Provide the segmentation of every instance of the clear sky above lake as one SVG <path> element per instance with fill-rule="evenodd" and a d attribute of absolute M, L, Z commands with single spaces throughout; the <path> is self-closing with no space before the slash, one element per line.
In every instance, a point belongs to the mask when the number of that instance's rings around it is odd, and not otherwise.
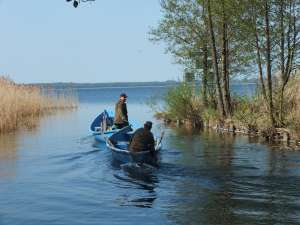
<path fill-rule="evenodd" d="M 156 26 L 161 16 L 159 0 L 97 0 L 91 3 L 83 3 L 76 9 L 64 0 L 0 0 L 0 27 L 1 31 L 0 46 L 0 75 L 9 75 L 14 81 L 27 83 L 36 82 L 113 82 L 136 81 L 162 81 L 179 78 L 182 72 L 181 67 L 174 65 L 172 57 L 164 54 L 164 46 L 150 43 L 148 33 L 151 26 Z"/>

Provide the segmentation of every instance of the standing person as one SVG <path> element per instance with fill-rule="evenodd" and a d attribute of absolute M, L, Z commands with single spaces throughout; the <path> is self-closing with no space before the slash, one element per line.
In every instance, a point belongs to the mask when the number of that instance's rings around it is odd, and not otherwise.
<path fill-rule="evenodd" d="M 128 114 L 126 102 L 127 97 L 126 93 L 122 93 L 120 96 L 119 101 L 116 103 L 115 108 L 115 113 L 114 124 L 117 129 L 121 129 L 129 125 L 128 118 Z"/>
<path fill-rule="evenodd" d="M 143 128 L 141 128 L 137 129 L 134 133 L 131 141 L 129 145 L 129 150 L 135 152 L 144 151 L 148 150 L 152 153 L 156 152 L 155 151 L 155 142 L 154 137 L 151 131 L 152 126 L 152 122 L 151 121 L 147 121 L 147 123 L 146 121 Z"/>

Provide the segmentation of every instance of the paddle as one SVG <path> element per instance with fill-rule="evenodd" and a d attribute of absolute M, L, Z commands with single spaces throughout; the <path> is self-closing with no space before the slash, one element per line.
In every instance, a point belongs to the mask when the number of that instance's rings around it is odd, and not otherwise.
<path fill-rule="evenodd" d="M 161 143 L 164 137 L 165 133 L 166 132 L 162 131 L 161 135 L 157 142 L 155 147 L 155 151 L 153 153 L 152 151 L 152 156 L 154 160 L 155 164 L 152 165 L 155 165 L 157 167 L 160 165 L 156 162 L 158 162 L 157 154 L 156 154 Z"/>
<path fill-rule="evenodd" d="M 164 137 L 165 133 L 165 131 L 162 131 L 161 136 L 159 139 L 159 140 L 156 145 L 158 147 L 161 143 Z"/>
<path fill-rule="evenodd" d="M 108 137 L 104 137 L 105 140 L 110 146 L 115 147 L 114 145 Z"/>

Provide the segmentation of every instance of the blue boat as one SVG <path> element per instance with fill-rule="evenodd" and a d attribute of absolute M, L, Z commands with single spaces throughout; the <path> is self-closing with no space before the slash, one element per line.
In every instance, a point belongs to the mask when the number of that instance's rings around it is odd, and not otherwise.
<path fill-rule="evenodd" d="M 114 114 L 112 111 L 108 110 L 104 110 L 99 116 L 97 116 L 91 125 L 90 128 L 93 133 L 95 140 L 99 142 L 106 142 L 106 138 L 108 138 L 112 136 L 115 133 L 120 131 L 120 129 L 118 129 L 114 128 Z M 130 124 L 129 126 L 131 130 L 129 131 L 132 131 L 132 125 Z M 136 126 L 136 122 L 135 125 L 133 126 Z"/>
<path fill-rule="evenodd" d="M 105 139 L 110 137 L 115 133 L 119 131 L 119 129 L 114 129 L 113 126 L 114 116 L 113 112 L 108 110 L 104 110 L 99 116 L 97 116 L 93 122 L 90 127 L 91 131 L 92 131 L 96 141 L 101 142 L 105 142 Z"/>
<path fill-rule="evenodd" d="M 139 163 L 143 164 L 144 163 L 152 165 L 157 165 L 159 160 L 159 153 L 162 147 L 161 141 L 162 137 L 161 138 L 157 143 L 154 154 L 152 153 L 147 149 L 143 151 L 139 152 L 132 152 L 128 150 L 129 141 L 131 140 L 133 133 L 133 132 L 129 130 L 129 127 L 126 127 L 111 135 L 110 138 L 106 138 L 106 143 L 107 147 L 111 150 L 114 160 L 118 161 L 122 163 Z"/>

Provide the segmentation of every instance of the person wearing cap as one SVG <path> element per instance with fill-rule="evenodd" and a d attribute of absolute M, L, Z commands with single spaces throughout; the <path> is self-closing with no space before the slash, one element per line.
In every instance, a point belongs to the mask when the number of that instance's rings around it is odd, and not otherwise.
<path fill-rule="evenodd" d="M 152 126 L 152 122 L 151 121 L 146 121 L 143 128 L 141 128 L 137 129 L 134 133 L 130 143 L 129 146 L 129 150 L 133 152 L 145 151 L 148 150 L 153 153 L 155 152 L 155 142 L 154 137 L 151 131 Z"/>
<path fill-rule="evenodd" d="M 115 108 L 115 113 L 114 124 L 117 129 L 121 129 L 129 125 L 128 120 L 128 115 L 126 102 L 127 96 L 125 93 L 122 93 L 120 96 L 119 101 L 116 103 Z"/>

